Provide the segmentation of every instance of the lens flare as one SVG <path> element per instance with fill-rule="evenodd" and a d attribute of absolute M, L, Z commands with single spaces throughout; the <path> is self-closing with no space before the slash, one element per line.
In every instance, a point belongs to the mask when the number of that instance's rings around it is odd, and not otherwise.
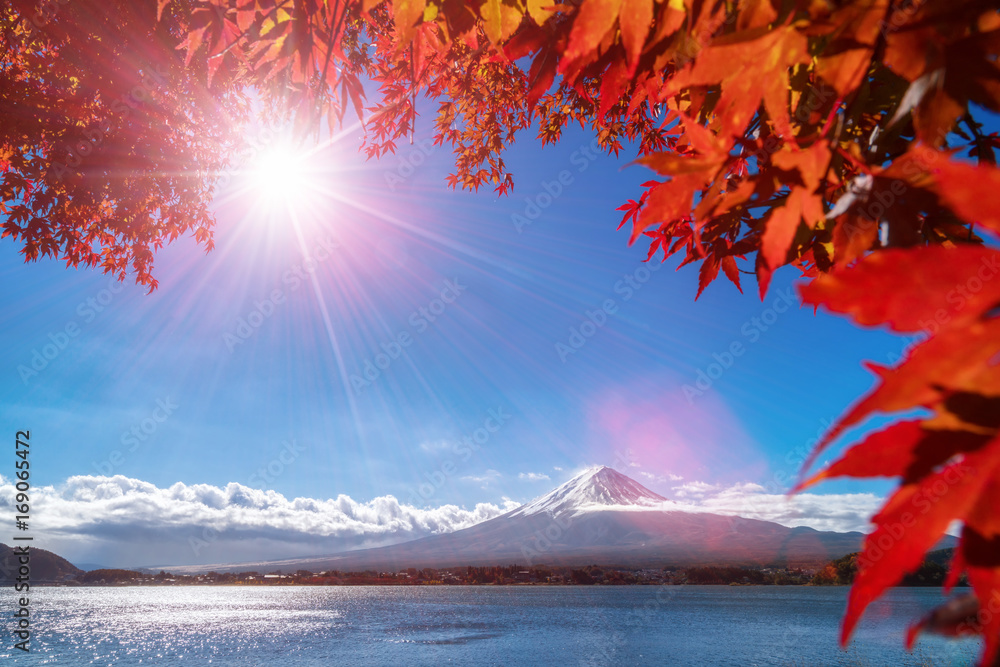
<path fill-rule="evenodd" d="M 254 159 L 248 170 L 248 187 L 261 205 L 268 209 L 280 206 L 307 204 L 317 195 L 316 168 L 311 159 L 313 154 L 290 141 L 281 141 L 261 151 Z"/>

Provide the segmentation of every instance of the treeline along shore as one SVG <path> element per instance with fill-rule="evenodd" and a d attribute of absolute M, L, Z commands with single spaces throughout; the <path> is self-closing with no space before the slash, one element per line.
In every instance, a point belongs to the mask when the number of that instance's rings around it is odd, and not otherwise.
<path fill-rule="evenodd" d="M 242 585 L 389 586 L 474 585 L 798 585 L 850 585 L 856 573 L 856 554 L 850 554 L 819 569 L 772 567 L 702 566 L 681 568 L 668 566 L 658 569 L 634 569 L 593 565 L 578 568 L 537 566 L 525 567 L 518 565 L 424 569 L 410 568 L 396 572 L 361 571 L 355 572 L 298 570 L 294 572 L 210 572 L 192 575 L 173 574 L 165 571 L 156 573 L 119 569 L 101 569 L 83 573 L 62 585 L 97 586 Z M 904 579 L 902 586 L 940 586 L 945 578 L 951 549 L 947 554 L 936 552 L 915 572 Z"/>
<path fill-rule="evenodd" d="M 857 553 L 852 553 L 815 569 L 774 566 L 667 566 L 660 568 L 632 568 L 620 566 L 594 565 L 578 567 L 502 565 L 441 568 L 409 568 L 393 572 L 377 571 L 342 572 L 337 570 L 318 572 L 299 570 L 292 572 L 275 571 L 211 572 L 200 574 L 175 574 L 162 570 L 158 572 L 126 569 L 97 569 L 84 572 L 58 555 L 39 549 L 34 549 L 32 584 L 71 586 L 301 585 L 330 586 L 375 585 L 393 586 L 440 585 L 850 585 L 857 571 Z M 905 578 L 901 586 L 941 586 L 945 578 L 954 549 L 944 549 L 929 553 L 919 569 Z M 16 567 L 6 567 L 14 550 L 0 544 L 0 585 L 13 578 Z"/>

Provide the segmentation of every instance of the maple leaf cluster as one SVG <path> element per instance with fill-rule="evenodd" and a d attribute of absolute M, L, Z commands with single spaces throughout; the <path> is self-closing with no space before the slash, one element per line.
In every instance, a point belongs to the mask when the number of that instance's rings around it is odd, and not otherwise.
<path fill-rule="evenodd" d="M 292 119 L 302 132 L 314 131 L 323 117 L 333 127 L 351 108 L 365 126 L 367 155 L 380 157 L 415 132 L 418 96 L 436 105 L 435 140 L 456 152 L 450 186 L 508 193 L 514 185 L 502 153 L 522 132 L 536 130 L 539 143 L 557 142 L 568 124 L 591 130 L 606 153 L 628 149 L 657 175 L 621 208 L 633 241 L 649 239 L 648 261 L 679 255 L 681 265 L 700 264 L 698 295 L 722 273 L 742 291 L 740 275 L 753 274 L 762 298 L 776 269 L 793 264 L 806 279 L 802 299 L 868 325 L 924 337 L 895 368 L 874 367 L 878 383 L 830 431 L 817 454 L 849 428 L 878 413 L 922 411 L 923 419 L 900 421 L 868 437 L 806 483 L 837 476 L 896 476 L 901 484 L 874 519 L 875 530 L 866 541 L 844 623 L 845 642 L 868 604 L 913 569 L 955 521 L 963 526 L 949 582 L 966 573 L 978 599 L 971 616 L 926 621 L 913 627 L 985 635 L 984 666 L 1000 655 L 1000 316 L 996 146 L 974 114 L 1000 111 L 1000 12 L 987 0 L 576 0 L 560 3 L 538 0 L 123 0 L 38 3 L 15 0 L 0 9 L 3 46 L 0 79 L 0 214 L 5 215 L 3 234 L 21 242 L 26 259 L 55 255 L 153 285 L 152 251 L 186 232 L 211 248 L 210 196 L 252 96 L 268 115 Z"/>
<path fill-rule="evenodd" d="M 122 279 L 132 272 L 137 282 L 156 288 L 151 271 L 155 250 L 188 233 L 210 250 L 214 220 L 209 210 L 213 184 L 202 175 L 220 170 L 230 129 L 228 119 L 220 111 L 219 98 L 208 94 L 177 58 L 174 47 L 181 25 L 156 22 L 155 7 L 140 3 L 75 1 L 43 4 L 15 0 L 0 7 L 0 119 L 0 212 L 3 236 L 19 242 L 26 261 L 58 256 L 69 264 L 97 267 Z M 230 104 L 229 113 L 239 115 L 241 107 Z"/>

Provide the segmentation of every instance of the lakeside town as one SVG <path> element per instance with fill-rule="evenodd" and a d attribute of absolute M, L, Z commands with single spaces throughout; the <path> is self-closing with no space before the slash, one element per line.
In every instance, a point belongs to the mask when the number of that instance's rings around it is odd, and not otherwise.
<path fill-rule="evenodd" d="M 426 569 L 409 568 L 395 572 L 362 571 L 356 572 L 298 570 L 294 572 L 273 571 L 265 573 L 255 571 L 237 572 L 210 572 L 192 575 L 173 574 L 165 571 L 156 573 L 119 569 L 101 569 L 83 573 L 61 585 L 104 586 L 313 585 L 318 586 L 410 586 L 459 585 L 813 585 L 850 585 L 857 570 L 856 554 L 850 554 L 819 569 L 775 567 L 700 566 L 683 568 L 675 567 L 636 569 L 591 565 L 578 568 L 541 566 L 527 567 L 516 565 Z M 945 578 L 951 549 L 930 554 L 918 571 L 906 577 L 901 586 L 940 586 Z"/>

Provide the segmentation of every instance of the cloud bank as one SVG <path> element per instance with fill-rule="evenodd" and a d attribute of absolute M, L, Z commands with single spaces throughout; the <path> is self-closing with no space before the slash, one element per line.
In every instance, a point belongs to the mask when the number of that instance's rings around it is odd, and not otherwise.
<path fill-rule="evenodd" d="M 232 482 L 222 488 L 205 484 L 186 485 L 180 482 L 164 489 L 147 482 L 118 475 L 112 477 L 75 475 L 59 486 L 36 487 L 32 494 L 32 531 L 37 545 L 75 561 L 115 567 L 216 563 L 325 554 L 348 549 L 378 546 L 466 528 L 516 508 L 519 504 L 508 500 L 501 506 L 481 502 L 471 509 L 450 505 L 424 509 L 400 503 L 394 496 L 382 496 L 363 503 L 341 494 L 335 499 L 288 498 L 272 490 L 263 491 Z M 0 476 L 0 512 L 12 513 L 13 481 Z"/>
<path fill-rule="evenodd" d="M 60 485 L 33 489 L 31 529 L 36 546 L 54 551 L 74 562 L 112 567 L 140 567 L 220 564 L 326 555 L 344 550 L 380 546 L 463 529 L 515 509 L 519 504 L 505 498 L 503 504 L 481 503 L 470 509 L 449 505 L 426 509 L 403 504 L 394 496 L 382 496 L 363 503 L 343 494 L 331 499 L 288 498 L 273 490 L 259 490 L 233 482 L 224 487 L 178 483 L 166 488 L 116 474 L 112 476 L 73 476 Z M 772 521 L 788 526 L 809 526 L 819 530 L 868 532 L 870 518 L 884 499 L 874 494 L 800 494 L 791 498 L 751 482 L 725 486 L 690 480 L 671 487 L 671 500 L 663 509 L 723 514 Z M 13 514 L 14 482 L 0 475 L 0 513 Z M 500 474 L 490 470 L 483 482 L 493 481 Z M 522 479 L 542 478 L 532 473 L 522 473 Z"/>
<path fill-rule="evenodd" d="M 790 527 L 806 526 L 823 531 L 848 532 L 852 531 L 867 532 L 871 529 L 870 519 L 885 500 L 882 496 L 871 493 L 830 494 L 801 493 L 790 497 L 782 493 L 772 493 L 763 486 L 753 483 L 742 483 L 724 487 L 703 482 L 689 482 L 673 488 L 673 497 L 677 500 L 672 508 L 687 511 L 698 511 L 770 521 Z"/>

